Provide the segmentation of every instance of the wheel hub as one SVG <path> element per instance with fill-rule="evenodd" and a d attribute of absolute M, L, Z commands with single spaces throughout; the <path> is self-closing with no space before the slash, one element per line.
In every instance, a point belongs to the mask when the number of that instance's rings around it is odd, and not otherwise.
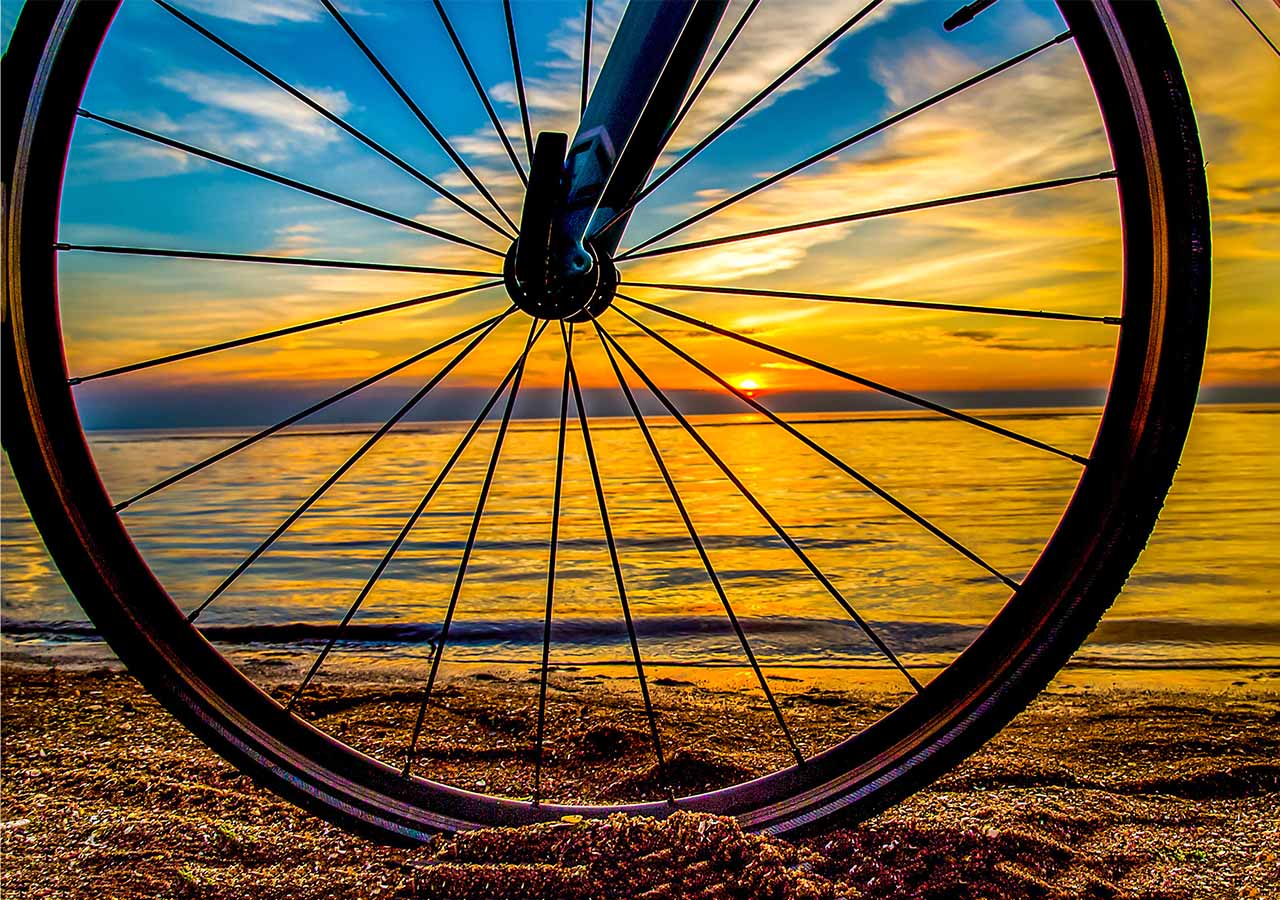
<path fill-rule="evenodd" d="M 617 271 L 608 254 L 585 236 L 591 210 L 572 197 L 564 161 L 569 137 L 563 132 L 540 132 L 532 158 L 522 211 L 520 233 L 505 256 L 504 277 L 509 295 L 517 306 L 535 318 L 580 321 L 591 320 L 603 312 L 612 301 L 617 284 Z"/>
<path fill-rule="evenodd" d="M 589 244 L 585 253 L 571 259 L 570 264 L 562 267 L 547 265 L 540 270 L 540 280 L 529 278 L 522 280 L 517 275 L 518 240 L 512 244 L 505 258 L 503 273 L 508 294 L 516 305 L 531 316 L 544 319 L 559 319 L 578 322 L 594 319 L 605 311 L 613 301 L 618 281 L 617 271 L 612 261 Z"/>

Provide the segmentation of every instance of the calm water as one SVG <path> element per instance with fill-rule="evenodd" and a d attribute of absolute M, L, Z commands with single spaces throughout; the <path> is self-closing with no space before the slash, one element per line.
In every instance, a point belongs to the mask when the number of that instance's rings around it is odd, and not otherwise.
<path fill-rule="evenodd" d="M 1280 514 L 1280 407 L 1202 407 L 1165 515 L 1125 591 L 1076 662 L 1111 667 L 1280 666 L 1280 608 L 1276 603 L 1276 535 Z M 1000 584 L 775 427 L 751 418 L 720 416 L 697 420 L 707 438 L 849 599 L 910 665 L 945 664 L 1008 597 Z M 315 643 L 348 607 L 463 431 L 462 425 L 441 422 L 391 434 L 200 617 L 211 637 L 254 652 Z M 1074 487 L 1075 465 L 954 422 L 910 414 L 830 414 L 802 417 L 804 430 L 1015 579 L 1030 567 Z M 367 435 L 329 428 L 269 440 L 131 508 L 124 514 L 138 544 L 183 608 L 193 609 Z M 672 422 L 656 419 L 656 435 L 734 607 L 762 660 L 768 665 L 879 667 L 877 652 L 766 524 Z M 601 419 L 593 429 L 627 586 L 646 659 L 669 664 L 741 664 L 742 653 L 634 422 Z M 534 661 L 540 653 L 556 423 L 516 422 L 508 439 L 461 593 L 448 656 L 452 660 Z M 482 430 L 362 607 L 334 664 L 379 658 L 420 659 L 444 614 L 495 433 Z M 560 662 L 620 662 L 629 652 L 582 442 L 570 433 L 556 595 L 553 658 Z M 5 462 L 3 489 L 3 611 L 8 649 L 92 640 L 92 632 L 41 545 Z M 132 432 L 95 434 L 93 449 L 112 496 L 123 498 L 228 444 L 227 432 Z M 1096 422 L 1096 410 L 1000 412 L 1000 424 L 1075 451 L 1087 452 Z"/>

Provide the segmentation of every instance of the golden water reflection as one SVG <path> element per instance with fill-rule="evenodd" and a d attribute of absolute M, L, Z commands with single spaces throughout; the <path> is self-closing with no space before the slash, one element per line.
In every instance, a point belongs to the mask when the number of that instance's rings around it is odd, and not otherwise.
<path fill-rule="evenodd" d="M 1183 467 L 1156 536 L 1113 611 L 1076 659 L 1084 665 L 1166 670 L 1195 666 L 1275 665 L 1280 656 L 1268 544 L 1280 515 L 1280 482 L 1271 463 L 1280 433 L 1276 407 L 1201 409 Z M 947 663 L 1008 598 L 1005 587 L 772 425 L 750 417 L 711 416 L 695 419 L 701 433 L 909 666 L 930 670 Z M 422 423 L 390 434 L 200 617 L 249 658 L 278 653 L 309 659 L 324 631 L 282 633 L 282 626 L 330 627 L 341 617 L 460 437 L 462 423 Z M 803 430 L 1015 579 L 1023 576 L 1051 532 L 1079 474 L 1074 464 L 955 422 L 911 413 L 793 415 Z M 672 420 L 654 418 L 654 433 L 728 596 L 762 662 L 768 667 L 858 671 L 880 683 L 887 663 L 771 529 Z M 192 610 L 318 483 L 367 438 L 367 429 L 331 427 L 268 440 L 131 508 L 124 517 L 136 541 L 179 605 Z M 740 673 L 744 656 L 639 432 L 629 419 L 597 419 L 592 429 L 643 657 L 658 669 L 721 666 Z M 457 607 L 446 663 L 535 665 L 540 656 L 557 423 L 517 420 L 508 436 Z M 446 608 L 497 430 L 484 427 L 363 605 L 326 668 L 421 667 Z M 628 664 L 630 653 L 580 434 L 570 429 L 556 582 L 552 661 L 562 664 Z M 49 640 L 37 625 L 82 618 L 49 563 L 5 475 L 4 613 L 7 624 L 32 625 L 12 640 Z M 95 457 L 113 497 L 122 498 L 228 444 L 228 433 L 118 432 L 93 436 Z M 1003 425 L 1069 449 L 1086 451 L 1097 421 L 1094 409 L 997 412 Z"/>

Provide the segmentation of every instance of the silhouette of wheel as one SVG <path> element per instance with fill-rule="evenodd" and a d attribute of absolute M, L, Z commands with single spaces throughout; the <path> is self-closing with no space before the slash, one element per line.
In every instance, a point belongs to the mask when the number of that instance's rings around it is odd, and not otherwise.
<path fill-rule="evenodd" d="M 1067 30 L 758 183 L 619 253 L 616 239 L 630 209 L 881 5 L 868 4 L 641 190 L 605 204 L 588 242 L 595 267 L 617 266 L 617 287 L 593 288 L 600 306 L 564 308 L 539 321 L 514 305 L 335 395 L 339 399 L 456 343 L 464 347 L 201 603 L 175 599 L 134 542 L 126 510 L 337 401 L 331 396 L 128 497 L 109 496 L 76 407 L 77 385 L 473 292 L 504 287 L 501 265 L 495 271 L 69 243 L 60 238 L 59 204 L 77 119 L 384 219 L 489 257 L 508 257 L 491 238 L 515 239 L 515 219 L 450 144 L 448 151 L 469 183 L 434 180 L 222 38 L 211 25 L 161 2 L 162 9 L 436 192 L 452 216 L 407 218 L 79 106 L 117 9 L 109 2 L 27 3 L 19 18 L 4 63 L 5 290 L 4 305 L 4 442 L 21 489 L 50 552 L 81 605 L 132 673 L 206 743 L 259 781 L 327 819 L 390 841 L 419 841 L 431 832 L 626 812 L 661 816 L 676 808 L 735 816 L 749 828 L 781 833 L 810 828 L 831 816 L 866 817 L 928 783 L 979 747 L 1031 701 L 1083 642 L 1119 591 L 1151 533 L 1179 459 L 1197 392 L 1207 328 L 1210 263 L 1207 199 L 1194 117 L 1169 36 L 1155 3 L 1061 2 Z M 794 760 L 758 777 L 698 794 L 593 803 L 551 796 L 541 786 L 555 562 L 569 411 L 576 410 L 610 555 L 599 589 L 618 596 L 645 708 L 648 733 L 662 774 L 664 733 L 650 696 L 597 454 L 572 348 L 597 339 L 719 598 Z M 627 279 L 627 262 L 918 209 L 1051 189 L 1088 181 L 1115 181 L 1122 224 L 1123 298 L 1115 315 L 1090 315 L 703 285 L 637 283 Z M 528 735 L 531 793 L 519 798 L 438 782 L 417 753 L 457 601 L 529 356 L 548 326 L 564 352 L 536 735 Z M 1110 387 L 1088 456 L 1064 450 L 993 422 L 632 294 L 638 288 L 776 300 L 866 304 L 1091 323 L 1117 338 Z M 523 345 L 472 425 L 290 698 L 267 693 L 200 632 L 196 619 L 454 366 L 505 322 L 518 324 Z M 908 520 L 1011 590 L 1007 600 L 968 646 L 930 679 L 919 678 L 868 616 L 864 616 L 719 454 L 619 337 L 649 335 Z M 674 245 L 661 243 L 676 232 L 1068 40 L 1075 45 L 1097 101 L 1114 165 L 1112 170 Z M 673 341 L 691 329 L 775 355 L 1062 459 L 1075 486 L 1060 520 L 1024 577 L 1015 580 L 762 402 L 747 386 L 734 386 Z M 399 271 L 487 278 L 470 286 L 288 326 L 74 377 L 68 372 L 59 307 L 59 256 L 70 252 Z M 640 408 L 653 400 L 743 495 L 864 638 L 911 686 L 911 695 L 874 723 L 815 747 L 798 744 L 725 591 L 697 529 L 696 487 L 678 486 Z M 505 391 L 501 420 L 447 611 L 437 631 L 414 726 L 402 759 L 373 758 L 304 716 L 298 703 L 390 560 Z M 547 203 L 564 202 L 556 171 L 529 128 L 515 26 L 521 7 L 505 4 L 505 20 L 528 157 L 543 160 L 533 180 Z M 692 56 L 661 130 L 684 117 L 759 4 L 723 21 L 721 50 L 689 93 L 705 43 Z M 327 16 L 444 148 L 446 139 L 361 34 L 357 19 L 326 2 Z M 528 182 L 516 139 L 509 140 L 442 4 L 435 7 L 500 137 L 515 174 Z M 703 3 L 687 14 L 714 29 L 724 7 Z M 475 239 L 452 230 L 459 215 L 484 228 Z M 639 378 L 650 400 L 640 401 L 627 380 Z M 771 146 L 786 149 L 789 136 L 770 135 Z M 689 48 L 673 39 L 673 59 Z"/>

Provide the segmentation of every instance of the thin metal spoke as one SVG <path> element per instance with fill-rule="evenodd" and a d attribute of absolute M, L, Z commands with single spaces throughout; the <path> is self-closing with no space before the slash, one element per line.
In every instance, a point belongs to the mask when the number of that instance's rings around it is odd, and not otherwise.
<path fill-rule="evenodd" d="M 576 410 L 578 417 L 614 576 L 649 726 L 659 771 L 665 775 L 666 767 L 656 716 L 652 703 L 639 647 L 637 634 L 629 603 L 617 548 L 609 517 L 602 479 L 590 434 L 588 418 L 571 352 L 571 329 L 566 331 L 562 322 L 561 328 Z M 674 801 L 673 790 L 668 782 L 668 799 Z"/>
<path fill-rule="evenodd" d="M 504 312 L 485 320 L 401 361 L 259 431 L 187 467 L 113 506 L 115 512 L 123 511 L 135 503 L 164 489 L 336 403 L 466 338 L 479 331 L 494 328 L 514 312 L 516 308 L 514 304 Z"/>
<path fill-rule="evenodd" d="M 875 646 L 904 676 L 917 692 L 923 688 L 893 651 L 809 556 L 799 544 L 709 444 L 663 391 L 606 329 L 601 328 L 602 333 L 612 347 L 645 384 L 647 388 L 662 404 L 758 513 Z"/>
<path fill-rule="evenodd" d="M 79 251 L 121 255 L 271 264 L 356 270 L 383 271 L 452 276 L 464 276 L 501 278 L 503 273 L 477 270 L 410 265 L 267 255 L 178 250 L 111 245 L 94 245 L 59 242 L 53 246 L 58 251 Z"/>
<path fill-rule="evenodd" d="M 533 794 L 533 804 L 537 805 L 541 797 L 541 775 L 544 759 L 544 744 L 547 691 L 548 687 L 550 646 L 560 514 L 561 508 L 567 425 L 569 386 L 569 363 L 567 353 L 562 388 L 557 457 L 549 550 L 547 584 L 545 604 L 536 741 L 535 772 Z"/>
<path fill-rule="evenodd" d="M 331 0 L 321 0 L 324 7 L 397 95 L 409 111 L 413 114 L 472 185 L 511 229 L 518 230 L 518 226 L 497 201 L 492 194 L 448 140 L 431 121 L 344 17 Z"/>
<path fill-rule="evenodd" d="M 994 5 L 997 0 L 973 0 L 957 10 L 943 22 L 944 30 L 950 32 L 967 24 L 984 11 Z"/>
<path fill-rule="evenodd" d="M 531 166 L 534 146 L 520 61 L 511 0 L 503 0 L 511 56 L 527 154 L 527 158 Z"/>
<path fill-rule="evenodd" d="M 467 431 L 459 441 L 451 455 L 437 475 L 415 509 L 407 519 L 400 532 L 390 545 L 295 691 L 286 708 L 292 710 L 377 583 L 470 443 L 485 421 L 517 371 L 520 364 L 519 360 L 511 368 L 474 419 Z"/>
<path fill-rule="evenodd" d="M 315 329 L 452 298 L 499 286 L 502 281 L 492 281 L 380 305 L 242 337 L 104 370 L 95 373 L 69 378 L 69 384 L 76 385 L 108 377 L 125 374 L 157 366 Z"/>
<path fill-rule="evenodd" d="M 580 118 L 585 112 L 589 94 L 589 75 L 591 59 L 591 44 L 593 25 L 593 0 L 585 0 L 585 17 L 580 85 Z"/>
<path fill-rule="evenodd" d="M 479 78 L 440 0 L 434 0 L 434 4 L 460 60 L 463 64 L 480 101 L 483 105 L 491 123 L 505 150 L 523 186 L 528 187 L 528 177 L 514 150 Z"/>
<path fill-rule="evenodd" d="M 759 402 L 736 387 L 668 339 L 626 312 L 619 309 L 620 314 L 645 333 L 739 399 L 799 440 L 870 491 L 952 548 L 1014 590 L 1020 588 L 1018 583 L 997 569 L 969 548 L 879 485 L 839 458 Z"/>
<path fill-rule="evenodd" d="M 437 676 L 440 662 L 447 643 L 448 636 L 482 518 L 525 369 L 525 364 L 531 350 L 547 326 L 545 321 L 539 328 L 539 320 L 533 319 L 526 344 L 515 366 L 515 372 L 480 493 L 455 579 L 446 613 L 436 640 L 436 648 L 432 658 L 427 684 L 424 690 L 403 770 L 403 777 L 409 776 Z"/>
<path fill-rule="evenodd" d="M 345 197 L 225 156 L 107 117 L 96 114 L 82 108 L 78 110 L 78 115 L 140 138 L 190 154 L 263 179 L 411 229 L 492 255 L 504 257 L 502 252 L 455 234 L 379 208 Z"/>
<path fill-rule="evenodd" d="M 509 239 L 515 239 L 513 235 L 449 190 L 342 118 L 272 72 L 164 0 L 154 0 L 159 6 L 183 23 L 308 107 L 459 208 L 499 234 Z"/>
<path fill-rule="evenodd" d="M 617 257 L 617 262 L 676 253 L 805 230 L 874 219 L 898 214 L 1022 194 L 1091 182 L 1116 178 L 1118 173 L 1113 169 L 1093 174 L 1048 180 L 876 209 L 739 233 L 640 251 L 630 251 Z"/>
<path fill-rule="evenodd" d="M 213 602 L 230 587 L 232 583 L 272 546 L 284 532 L 313 505 L 350 469 L 371 449 L 492 332 L 492 328 L 476 336 L 423 386 L 411 397 L 319 486 L 265 539 L 240 563 L 188 617 L 189 621 L 193 621 Z"/>
<path fill-rule="evenodd" d="M 935 310 L 1054 320 L 1092 322 L 1111 325 L 1122 325 L 1122 318 L 1115 316 L 1103 316 L 1014 308 L 868 297 L 861 296 L 708 285 L 622 281 L 621 286 L 651 288 L 679 292 L 691 292 L 842 303 L 915 309 Z"/>
<path fill-rule="evenodd" d="M 597 231 L 603 234 L 626 216 L 632 209 L 650 195 L 714 141 L 771 96 L 779 87 L 854 27 L 881 4 L 884 0 L 871 0 L 769 84 L 755 95 L 697 143 L 685 152 L 632 198 L 613 218 Z"/>
<path fill-rule="evenodd" d="M 1248 11 L 1236 0 L 1229 0 L 1232 4 L 1245 19 L 1252 28 L 1277 56 L 1280 56 L 1280 49 L 1265 33 Z"/>
<path fill-rule="evenodd" d="M 691 91 L 673 120 L 662 146 L 666 145 L 695 103 L 704 88 L 723 60 L 761 1 L 762 0 L 751 0 L 697 83 Z"/>
<path fill-rule="evenodd" d="M 663 477 L 673 502 L 676 506 L 741 646 L 782 731 L 797 763 L 803 765 L 805 760 L 784 717 L 741 624 L 734 611 L 702 540 L 694 525 L 672 476 L 609 344 L 605 340 L 599 323 L 593 320 L 599 339 L 635 419 L 643 435 L 655 462 Z"/>
<path fill-rule="evenodd" d="M 1070 31 L 1065 31 L 1035 47 L 1014 56 L 942 91 L 810 156 L 805 159 L 759 181 L 683 220 L 631 248 L 627 252 L 641 250 L 706 218 L 813 165 L 890 128 L 908 118 L 1024 62 L 1071 37 Z"/>
<path fill-rule="evenodd" d="M 1088 459 L 1039 440 L 913 394 L 846 371 L 799 354 L 661 306 L 619 294 L 620 298 L 673 319 L 769 352 L 786 359 L 804 364 L 818 370 L 960 421 L 967 423 L 1026 445 L 1049 452 L 1082 465 L 1088 465 Z M 630 319 L 631 315 L 619 310 Z"/>

